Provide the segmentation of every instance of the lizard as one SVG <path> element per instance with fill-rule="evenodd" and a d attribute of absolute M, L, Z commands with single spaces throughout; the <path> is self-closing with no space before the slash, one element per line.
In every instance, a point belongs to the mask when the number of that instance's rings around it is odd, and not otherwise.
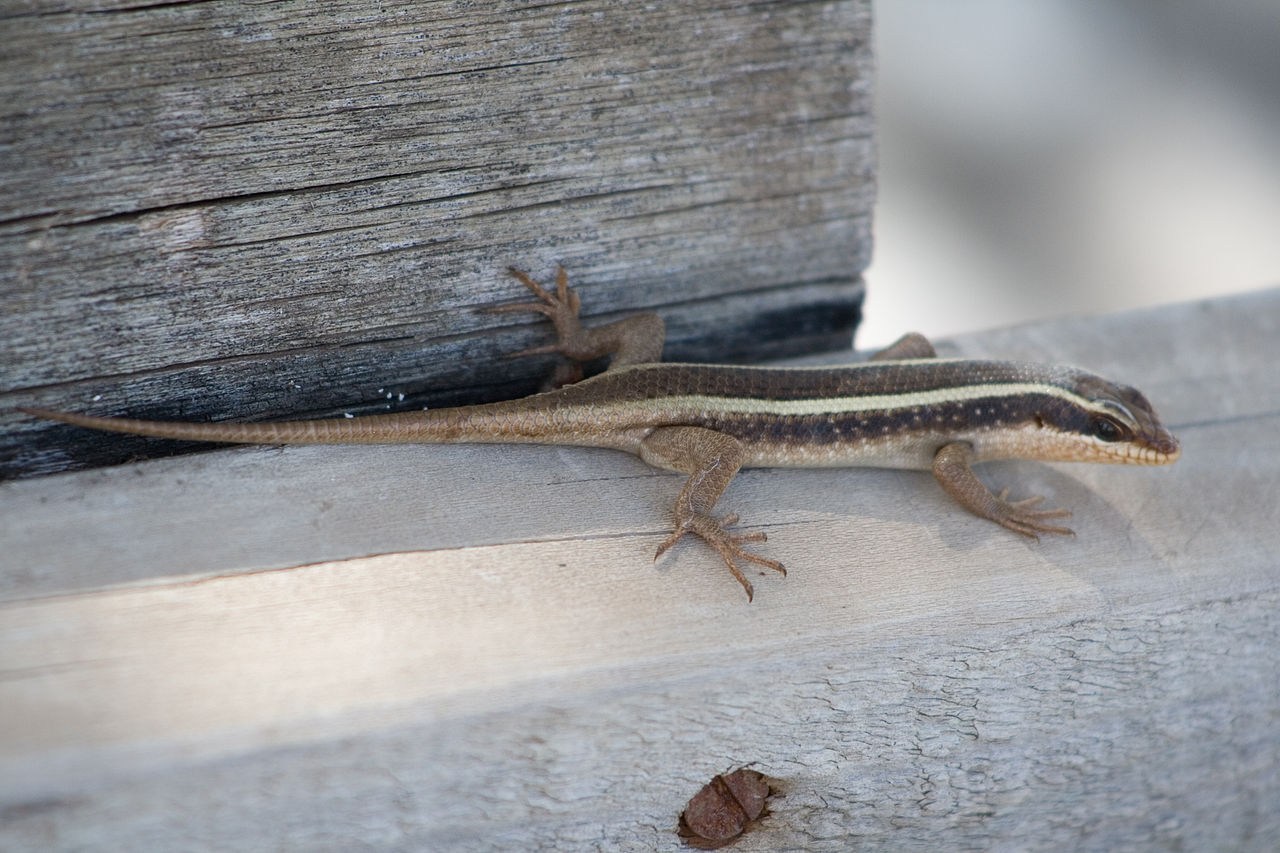
<path fill-rule="evenodd" d="M 600 447 L 635 453 L 650 465 L 689 476 L 674 503 L 674 527 L 655 553 L 655 561 L 690 533 L 710 543 L 751 601 L 755 591 L 738 563 L 752 563 L 785 574 L 783 565 L 744 546 L 768 541 L 764 531 L 734 532 L 738 514 L 716 517 L 711 512 L 741 467 L 880 467 L 931 470 L 942 489 L 970 512 L 1035 540 L 1042 534 L 1075 534 L 1055 521 L 1070 515 L 1069 509 L 1040 509 L 1041 496 L 1009 501 L 1009 488 L 994 494 L 971 469 L 974 464 L 1000 458 L 1162 465 L 1178 460 L 1181 447 L 1140 391 L 1070 366 L 939 357 L 927 337 L 911 332 L 863 362 L 837 367 L 772 367 L 660 362 L 666 325 L 655 313 L 637 314 L 590 328 L 579 322 L 580 300 L 561 265 L 553 291 L 517 269 L 508 271 L 534 295 L 534 301 L 489 307 L 488 312 L 538 312 L 554 323 L 557 341 L 515 353 L 513 357 L 556 353 L 567 358 L 552 389 L 516 400 L 449 408 L 321 420 L 247 423 L 168 422 L 74 414 L 25 405 L 24 413 L 88 428 L 164 438 L 233 443 L 294 444 L 381 443 L 524 443 Z M 581 379 L 581 364 L 610 355 L 604 372 Z"/>

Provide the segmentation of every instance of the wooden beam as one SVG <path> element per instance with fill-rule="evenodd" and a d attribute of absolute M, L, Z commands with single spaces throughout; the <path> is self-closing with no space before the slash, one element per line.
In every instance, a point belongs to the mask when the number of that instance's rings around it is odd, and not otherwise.
<path fill-rule="evenodd" d="M 689 543 L 655 566 L 651 560 L 680 480 L 621 454 L 561 447 L 243 448 L 0 485 L 0 848 L 12 849 L 298 848 L 680 850 L 676 815 L 709 778 L 748 762 L 781 785 L 767 815 L 733 849 L 1269 849 L 1280 835 L 1280 690 L 1280 526 L 1280 386 L 1274 381 L 1280 290 L 1238 298 L 992 332 L 946 345 L 947 354 L 1066 360 L 1141 386 L 1183 442 L 1184 457 L 1169 469 L 1003 463 L 983 469 L 986 480 L 1072 508 L 1078 537 L 1031 543 L 956 509 L 924 472 L 751 470 L 738 478 L 722 503 L 770 536 L 764 552 L 788 563 L 788 577 L 759 577 L 752 605 L 708 548 Z"/>

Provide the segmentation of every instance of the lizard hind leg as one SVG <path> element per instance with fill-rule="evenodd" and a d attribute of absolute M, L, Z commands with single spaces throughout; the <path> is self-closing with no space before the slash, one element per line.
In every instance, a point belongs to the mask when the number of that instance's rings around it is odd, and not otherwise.
<path fill-rule="evenodd" d="M 869 360 L 874 361 L 887 360 L 936 358 L 937 354 L 932 344 L 926 337 L 919 333 L 911 332 L 904 335 L 888 347 L 870 356 Z"/>
<path fill-rule="evenodd" d="M 689 478 L 677 499 L 674 508 L 675 528 L 657 550 L 655 560 L 690 532 L 699 536 L 715 548 L 734 577 L 746 591 L 749 601 L 753 599 L 753 587 L 738 566 L 738 561 L 746 561 L 786 574 L 781 563 L 758 555 L 744 548 L 742 544 L 767 541 L 766 535 L 759 531 L 743 534 L 730 533 L 728 529 L 740 520 L 735 513 L 718 519 L 709 514 L 743 463 L 744 451 L 740 443 L 731 436 L 703 427 L 680 426 L 659 428 L 642 440 L 640 456 L 647 462 L 657 467 L 689 474 Z"/>
<path fill-rule="evenodd" d="M 573 362 L 568 369 L 557 370 L 552 383 L 557 387 L 582 378 L 582 363 L 605 356 L 612 356 L 609 365 L 610 370 L 627 365 L 660 361 L 665 338 L 665 325 L 657 315 L 648 313 L 629 316 L 613 322 L 593 327 L 582 326 L 579 316 L 581 297 L 569 286 L 566 270 L 562 266 L 557 268 L 557 280 L 554 292 L 544 287 L 520 270 L 511 269 L 510 273 L 536 297 L 536 301 L 491 307 L 483 310 L 490 312 L 537 312 L 551 320 L 557 331 L 556 343 L 526 349 L 515 353 L 511 357 L 532 355 L 561 354 Z"/>

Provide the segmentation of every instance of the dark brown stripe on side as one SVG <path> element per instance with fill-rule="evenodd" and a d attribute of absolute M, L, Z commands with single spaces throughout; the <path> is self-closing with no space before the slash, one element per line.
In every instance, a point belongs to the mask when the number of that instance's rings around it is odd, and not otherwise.
<path fill-rule="evenodd" d="M 879 438 L 919 430 L 946 432 L 962 432 L 985 427 L 1016 427 L 1032 422 L 1043 413 L 1051 413 L 1046 419 L 1055 423 L 1070 417 L 1071 407 L 1060 399 L 1046 395 L 1020 395 L 1016 397 L 994 397 L 921 408 L 841 414 L 786 416 L 751 414 L 724 414 L 697 423 L 751 443 L 811 443 L 819 445 Z"/>

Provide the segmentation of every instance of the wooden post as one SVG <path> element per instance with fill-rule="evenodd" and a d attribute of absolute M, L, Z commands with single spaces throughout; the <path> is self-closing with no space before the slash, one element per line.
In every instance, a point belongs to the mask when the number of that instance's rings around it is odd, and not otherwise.
<path fill-rule="evenodd" d="M 522 295 L 504 271 L 514 265 L 546 278 L 560 262 L 568 268 L 591 316 L 656 309 L 670 320 L 669 357 L 690 360 L 760 359 L 847 346 L 860 304 L 860 274 L 869 260 L 873 172 L 869 0 L 810 4 L 716 2 L 524 4 L 514 2 L 389 4 L 351 0 L 328 3 L 175 3 L 89 10 L 88 5 L 7 17 L 0 71 L 0 169 L 6 187 L 0 205 L 0 478 L 112 462 L 173 447 L 33 423 L 10 412 L 19 403 L 168 418 L 239 419 L 322 416 L 517 397 L 534 389 L 548 364 L 506 362 L 500 355 L 544 338 L 533 317 L 482 314 L 475 309 Z"/>

